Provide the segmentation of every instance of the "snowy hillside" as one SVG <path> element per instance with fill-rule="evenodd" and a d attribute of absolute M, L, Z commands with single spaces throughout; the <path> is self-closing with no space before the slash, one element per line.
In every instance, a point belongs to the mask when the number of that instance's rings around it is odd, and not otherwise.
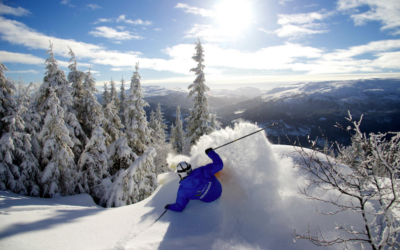
<path fill-rule="evenodd" d="M 156 224 L 151 224 L 164 212 L 164 206 L 175 201 L 178 185 L 178 176 L 174 173 L 169 173 L 159 176 L 160 186 L 152 196 L 141 202 L 129 206 L 106 209 L 96 206 L 88 195 L 80 195 L 47 199 L 20 196 L 9 192 L 0 192 L 0 249 L 14 250 L 33 249 L 171 249 L 292 249 L 306 250 L 321 249 L 306 241 L 294 242 L 290 234 L 294 228 L 299 232 L 306 232 L 309 222 L 314 233 L 318 226 L 331 237 L 336 237 L 335 222 L 354 226 L 355 231 L 362 226 L 362 218 L 357 215 L 344 212 L 334 216 L 319 216 L 314 214 L 316 202 L 308 200 L 298 194 L 298 187 L 304 185 L 305 177 L 294 165 L 295 154 L 292 147 L 271 145 L 262 132 L 217 150 L 224 162 L 224 168 L 217 176 L 223 187 L 222 197 L 213 203 L 204 203 L 192 200 L 182 213 L 168 211 Z M 211 161 L 204 153 L 204 149 L 217 146 L 255 131 L 259 127 L 248 123 L 242 123 L 232 128 L 227 128 L 202 137 L 197 146 L 193 147 L 189 161 L 194 166 L 201 166 Z M 172 166 L 186 157 L 180 156 L 170 156 L 168 160 Z M 319 210 L 330 211 L 331 208 L 324 204 L 318 204 Z M 343 249 L 340 245 L 325 249 Z M 351 246 L 347 249 L 360 249 Z"/>
<path fill-rule="evenodd" d="M 314 138 L 320 135 L 319 127 L 329 139 L 349 143 L 346 136 L 332 126 L 337 123 L 346 124 L 345 118 L 349 110 L 357 118 L 364 114 L 362 129 L 365 133 L 376 132 L 398 131 L 400 122 L 400 83 L 400 79 L 371 79 L 364 80 L 298 83 L 281 85 L 254 99 L 216 110 L 225 125 L 231 124 L 231 120 L 242 119 L 261 124 L 269 124 L 273 122 L 280 122 L 278 128 L 270 131 L 270 138 L 276 143 L 280 137 L 285 144 L 286 134 L 295 139 L 298 137 L 305 142 L 305 138 L 309 135 Z"/>

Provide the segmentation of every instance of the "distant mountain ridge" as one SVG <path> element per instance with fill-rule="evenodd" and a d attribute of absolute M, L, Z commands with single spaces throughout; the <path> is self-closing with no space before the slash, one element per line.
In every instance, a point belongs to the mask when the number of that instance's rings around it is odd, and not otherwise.
<path fill-rule="evenodd" d="M 225 125 L 229 125 L 233 120 L 242 119 L 265 124 L 276 122 L 280 122 L 279 126 L 269 131 L 269 135 L 272 140 L 286 140 L 286 135 L 293 138 L 298 137 L 305 142 L 307 134 L 313 137 L 320 136 L 319 127 L 329 139 L 347 142 L 346 136 L 333 126 L 337 122 L 344 125 L 348 124 L 346 120 L 348 109 L 357 120 L 364 113 L 364 117 L 361 128 L 366 132 L 375 132 L 400 131 L 400 79 L 372 79 L 368 80 L 358 80 L 300 83 L 280 85 L 253 99 L 227 107 L 219 108 L 218 113 Z"/>

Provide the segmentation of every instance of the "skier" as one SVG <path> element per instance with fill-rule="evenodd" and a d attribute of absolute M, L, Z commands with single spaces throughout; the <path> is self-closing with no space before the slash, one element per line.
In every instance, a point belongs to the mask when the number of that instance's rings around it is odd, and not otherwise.
<path fill-rule="evenodd" d="M 190 164 L 186 162 L 180 162 L 177 166 L 177 172 L 181 179 L 177 195 L 177 199 L 175 204 L 167 204 L 164 209 L 180 212 L 184 209 L 190 200 L 200 200 L 204 202 L 211 202 L 219 198 L 222 192 L 222 186 L 214 174 L 222 170 L 223 166 L 223 162 L 220 157 L 212 148 L 209 148 L 204 151 L 214 162 L 193 170 L 193 172 Z"/>

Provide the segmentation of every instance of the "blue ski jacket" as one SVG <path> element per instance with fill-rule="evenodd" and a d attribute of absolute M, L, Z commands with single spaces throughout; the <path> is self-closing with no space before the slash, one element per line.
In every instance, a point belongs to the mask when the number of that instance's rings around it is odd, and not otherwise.
<path fill-rule="evenodd" d="M 217 199 L 221 196 L 222 191 L 222 187 L 219 181 L 214 175 L 215 174 L 223 169 L 223 162 L 219 155 L 212 150 L 207 154 L 212 160 L 214 162 L 193 170 L 187 177 L 180 182 L 180 186 L 178 190 L 176 203 L 167 206 L 167 209 L 170 210 L 180 212 L 184 209 L 190 200 L 200 200 L 204 202 L 211 202 Z"/>

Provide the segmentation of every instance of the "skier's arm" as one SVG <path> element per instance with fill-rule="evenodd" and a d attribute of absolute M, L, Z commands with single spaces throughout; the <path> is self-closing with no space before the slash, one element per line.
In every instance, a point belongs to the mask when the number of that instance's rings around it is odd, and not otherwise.
<path fill-rule="evenodd" d="M 171 204 L 166 207 L 166 209 L 173 211 L 179 212 L 183 211 L 186 206 L 189 202 L 190 200 L 186 198 L 185 194 L 180 188 L 178 191 L 176 203 L 175 204 Z"/>
<path fill-rule="evenodd" d="M 209 150 L 207 153 L 208 156 L 212 159 L 213 163 L 209 164 L 208 163 L 205 167 L 209 169 L 210 169 L 211 174 L 215 174 L 223 169 L 223 162 L 219 155 L 213 150 Z"/>

